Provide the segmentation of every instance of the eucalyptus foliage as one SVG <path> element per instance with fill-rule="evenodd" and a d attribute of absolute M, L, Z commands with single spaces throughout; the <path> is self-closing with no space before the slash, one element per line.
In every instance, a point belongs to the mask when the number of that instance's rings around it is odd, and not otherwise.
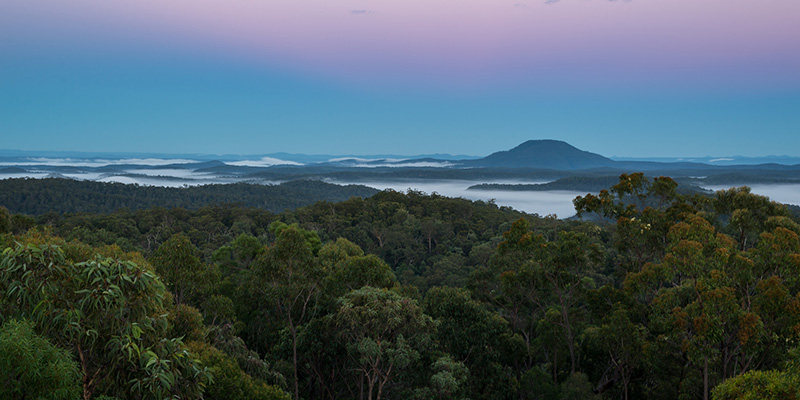
<path fill-rule="evenodd" d="M 0 398 L 11 400 L 33 399 L 54 400 L 65 400 L 77 398 L 80 393 L 80 375 L 78 366 L 69 352 L 55 346 L 45 338 L 35 333 L 31 321 L 9 320 L 0 327 Z"/>
<path fill-rule="evenodd" d="M 0 288 L 6 293 L 5 316 L 28 318 L 36 323 L 37 330 L 61 347 L 69 350 L 79 362 L 83 386 L 83 397 L 88 400 L 99 390 L 111 394 L 137 393 L 143 398 L 162 398 L 174 396 L 188 398 L 199 397 L 208 375 L 207 371 L 198 365 L 184 348 L 180 339 L 164 337 L 168 322 L 164 302 L 168 295 L 163 283 L 153 272 L 132 262 L 98 256 L 86 262 L 75 263 L 67 260 L 60 247 L 52 245 L 18 245 L 5 250 L 0 261 Z"/>

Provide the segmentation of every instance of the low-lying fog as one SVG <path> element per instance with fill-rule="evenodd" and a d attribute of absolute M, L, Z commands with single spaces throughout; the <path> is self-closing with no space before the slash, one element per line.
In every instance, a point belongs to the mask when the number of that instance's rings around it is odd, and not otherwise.
<path fill-rule="evenodd" d="M 800 207 L 800 185 L 796 184 L 753 184 L 751 185 L 719 185 L 703 186 L 707 189 L 715 191 L 728 189 L 732 187 L 747 186 L 751 187 L 751 192 L 757 194 L 766 196 L 770 198 L 770 200 L 786 204 L 799 205 Z"/>
<path fill-rule="evenodd" d="M 531 184 L 536 183 L 546 183 L 546 181 L 529 182 L 507 181 L 482 182 L 458 180 L 440 181 L 390 182 L 354 182 L 330 181 L 330 183 L 343 184 L 360 184 L 381 190 L 388 189 L 405 192 L 409 189 L 418 190 L 430 194 L 435 192 L 448 197 L 458 197 L 471 200 L 479 200 L 488 201 L 493 199 L 498 206 L 508 206 L 529 213 L 535 213 L 542 216 L 553 214 L 560 218 L 566 218 L 576 214 L 572 202 L 575 197 L 585 195 L 585 192 L 563 191 L 513 191 L 491 190 L 467 190 L 468 187 L 481 183 Z"/>
<path fill-rule="evenodd" d="M 410 188 L 424 192 L 429 194 L 435 192 L 448 197 L 459 197 L 471 200 L 480 200 L 487 201 L 493 198 L 498 206 L 507 206 L 529 213 L 534 213 L 544 216 L 555 213 L 558 218 L 567 218 L 575 215 L 575 211 L 572 201 L 578 196 L 584 196 L 588 192 L 566 191 L 520 191 L 484 190 L 467 190 L 468 187 L 482 182 L 454 180 L 445 181 L 387 182 L 354 182 L 330 181 L 339 184 L 361 184 L 381 190 L 388 189 L 404 192 Z M 772 200 L 787 204 L 800 205 L 800 185 L 786 184 L 758 184 L 749 185 L 754 193 L 766 196 Z M 714 191 L 746 185 L 713 185 L 704 187 Z M 522 182 L 497 181 L 484 183 L 506 183 L 511 184 L 528 183 L 546 183 L 546 181 L 530 182 Z"/>
<path fill-rule="evenodd" d="M 85 172 L 71 173 L 58 173 L 33 171 L 29 172 L 0 174 L 0 179 L 19 178 L 43 178 L 56 177 L 112 183 L 136 184 L 146 186 L 179 187 L 213 184 L 233 183 L 235 180 L 195 172 L 191 170 L 173 169 L 132 169 L 116 173 Z"/>
<path fill-rule="evenodd" d="M 421 181 L 355 182 L 351 181 L 327 181 L 338 184 L 360 184 L 381 190 L 388 189 L 405 192 L 409 189 L 418 190 L 429 194 L 435 192 L 445 196 L 485 201 L 494 200 L 497 205 L 511 207 L 518 210 L 543 216 L 554 214 L 560 218 L 567 218 L 576 214 L 572 202 L 575 197 L 585 195 L 587 192 L 567 191 L 514 191 L 492 190 L 466 190 L 470 186 L 481 183 L 544 183 L 546 182 L 494 181 L 490 182 L 457 180 L 423 180 Z M 55 174 L 43 171 L 33 171 L 17 173 L 0 173 L 0 179 L 15 178 L 44 178 L 54 176 L 68 177 L 74 179 L 169 187 L 177 187 L 236 182 L 236 178 L 216 176 L 187 170 L 167 168 L 161 169 L 143 169 L 133 168 L 120 173 L 79 172 Z M 751 184 L 752 192 L 767 196 L 772 200 L 789 204 L 800 205 L 800 185 L 784 184 Z M 713 185 L 705 187 L 714 191 L 742 185 Z M 269 184 L 277 184 L 281 182 L 261 182 L 256 183 Z"/>

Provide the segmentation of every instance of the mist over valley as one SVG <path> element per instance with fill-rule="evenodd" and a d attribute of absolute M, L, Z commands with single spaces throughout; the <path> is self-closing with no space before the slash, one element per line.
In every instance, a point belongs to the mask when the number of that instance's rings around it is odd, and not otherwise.
<path fill-rule="evenodd" d="M 596 194 L 612 185 L 620 174 L 641 171 L 650 176 L 671 176 L 685 189 L 710 193 L 717 190 L 748 185 L 756 193 L 786 204 L 800 205 L 800 166 L 770 163 L 743 165 L 719 165 L 712 163 L 676 161 L 615 160 L 577 149 L 564 142 L 552 140 L 531 140 L 507 151 L 498 152 L 482 158 L 463 158 L 440 154 L 438 159 L 427 156 L 318 156 L 280 153 L 256 156 L 171 155 L 167 157 L 158 154 L 124 155 L 83 153 L 70 157 L 48 157 L 33 153 L 0 152 L 0 179 L 30 179 L 59 178 L 98 182 L 176 188 L 239 183 L 274 185 L 295 180 L 314 180 L 340 185 L 361 185 L 379 190 L 389 189 L 401 192 L 411 190 L 486 202 L 542 216 L 554 214 L 563 219 L 575 215 L 572 199 L 590 193 Z"/>

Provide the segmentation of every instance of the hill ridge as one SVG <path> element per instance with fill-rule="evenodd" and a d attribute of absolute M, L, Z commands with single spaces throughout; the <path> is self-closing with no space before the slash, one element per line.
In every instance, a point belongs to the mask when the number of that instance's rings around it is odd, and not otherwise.
<path fill-rule="evenodd" d="M 472 161 L 464 161 L 467 165 L 475 167 L 533 168 L 541 168 L 561 170 L 570 170 L 587 169 L 613 166 L 616 162 L 602 155 L 579 149 L 566 142 L 552 139 L 535 139 L 526 141 L 511 149 L 493 153 L 481 159 Z"/>

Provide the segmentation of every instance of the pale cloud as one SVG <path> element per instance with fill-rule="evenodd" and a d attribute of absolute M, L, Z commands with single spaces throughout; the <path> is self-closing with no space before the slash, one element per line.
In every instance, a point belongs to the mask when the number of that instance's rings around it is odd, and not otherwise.
<path fill-rule="evenodd" d="M 372 158 L 346 157 L 341 157 L 339 158 L 334 158 L 327 160 L 330 162 L 338 162 L 351 161 L 362 162 L 362 163 L 379 161 L 392 162 L 402 162 L 408 159 L 378 158 Z"/>
<path fill-rule="evenodd" d="M 111 165 L 136 165 L 159 166 L 174 164 L 187 164 L 197 162 L 189 159 L 164 159 L 148 158 L 144 159 L 136 158 L 108 160 L 110 159 L 85 159 L 63 158 L 38 158 L 29 158 L 25 161 L 19 162 L 0 162 L 0 166 L 12 165 L 17 166 L 62 166 L 85 167 L 101 167 Z"/>
<path fill-rule="evenodd" d="M 269 157 L 264 157 L 258 160 L 248 160 L 232 162 L 226 162 L 226 164 L 236 166 L 263 167 L 267 167 L 275 165 L 294 165 L 298 166 L 303 164 L 301 163 Z"/>
<path fill-rule="evenodd" d="M 421 161 L 419 162 L 413 162 L 393 164 L 389 163 L 385 164 L 358 164 L 352 165 L 353 167 L 368 168 L 375 168 L 384 167 L 395 168 L 414 167 L 421 168 L 419 167 L 430 168 L 444 168 L 453 166 L 455 164 L 447 162 L 433 162 Z"/>

